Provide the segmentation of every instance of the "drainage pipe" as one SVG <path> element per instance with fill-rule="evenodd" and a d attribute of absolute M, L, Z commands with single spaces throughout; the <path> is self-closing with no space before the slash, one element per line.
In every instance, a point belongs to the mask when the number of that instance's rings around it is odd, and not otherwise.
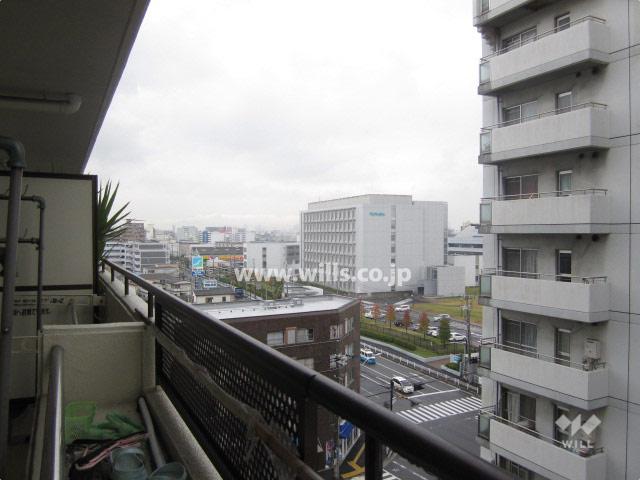
<path fill-rule="evenodd" d="M 7 164 L 10 169 L 10 183 L 6 235 L 6 241 L 3 270 L 3 288 L 0 323 L 0 478 L 7 478 L 7 470 L 9 430 L 9 407 L 11 383 L 11 372 L 14 298 L 15 292 L 17 264 L 17 252 L 19 232 L 22 182 L 23 171 L 26 167 L 24 146 L 19 142 L 13 139 L 5 137 L 0 137 L 0 149 L 5 151 L 10 156 Z"/>

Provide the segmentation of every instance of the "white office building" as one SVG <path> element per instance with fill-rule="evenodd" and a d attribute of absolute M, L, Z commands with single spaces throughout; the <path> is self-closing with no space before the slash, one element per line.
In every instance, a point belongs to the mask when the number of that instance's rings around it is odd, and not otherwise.
<path fill-rule="evenodd" d="M 107 242 L 105 249 L 106 258 L 111 261 L 118 264 L 134 273 L 150 273 L 155 270 L 155 267 L 169 264 L 169 250 L 165 244 L 157 242 Z"/>
<path fill-rule="evenodd" d="M 525 479 L 590 480 L 640 479 L 640 385 L 638 345 L 640 341 L 640 195 L 638 182 L 640 155 L 640 2 L 633 0 L 566 0 L 562 1 L 518 0 L 475 0 L 475 23 L 483 37 L 479 92 L 484 96 L 479 162 L 484 166 L 484 197 L 481 203 L 481 230 L 485 232 L 484 253 L 485 271 L 481 277 L 481 303 L 485 305 L 481 359 L 484 413 L 478 419 L 483 458 Z"/>
<path fill-rule="evenodd" d="M 460 267 L 464 268 L 465 274 L 464 284 L 467 287 L 477 286 L 483 266 L 483 239 L 484 235 L 479 232 L 477 226 L 471 225 L 467 225 L 454 235 L 448 237 L 448 244 L 447 263 L 452 266 Z"/>
<path fill-rule="evenodd" d="M 361 294 L 395 291 L 413 291 L 424 293 L 428 267 L 445 265 L 448 211 L 446 202 L 414 201 L 410 195 L 392 195 L 370 194 L 332 200 L 308 203 L 308 210 L 301 212 L 301 266 L 305 271 L 326 270 L 326 264 L 335 265 L 331 270 L 348 269 L 349 277 L 345 282 L 328 275 L 317 283 L 341 290 Z M 400 269 L 410 271 L 410 279 L 402 285 L 396 285 Z M 381 276 L 374 269 L 381 272 Z"/>
<path fill-rule="evenodd" d="M 297 274 L 300 268 L 300 245 L 295 242 L 245 242 L 243 246 L 244 263 L 245 267 L 252 269 L 268 269 L 285 270 L 289 273 L 293 274 Z"/>

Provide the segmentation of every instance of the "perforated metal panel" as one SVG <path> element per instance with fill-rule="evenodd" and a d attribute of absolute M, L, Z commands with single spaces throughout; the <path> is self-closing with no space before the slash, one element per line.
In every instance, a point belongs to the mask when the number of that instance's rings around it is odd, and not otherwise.
<path fill-rule="evenodd" d="M 216 336 L 206 321 L 201 318 L 182 318 L 161 307 L 156 324 L 164 334 L 187 353 L 191 360 L 206 368 L 214 381 L 235 398 L 259 411 L 267 422 L 279 431 L 284 439 L 299 451 L 300 414 L 299 402 L 291 395 L 267 380 L 263 374 L 259 373 L 237 352 L 228 346 L 216 342 Z M 279 479 L 278 465 L 274 465 L 267 450 L 261 442 L 248 437 L 245 424 L 220 404 L 209 391 L 195 380 L 189 371 L 182 367 L 168 351 L 157 345 L 157 367 L 158 383 L 162 386 L 185 419 L 206 451 L 218 461 L 222 461 L 232 475 L 245 479 Z"/>

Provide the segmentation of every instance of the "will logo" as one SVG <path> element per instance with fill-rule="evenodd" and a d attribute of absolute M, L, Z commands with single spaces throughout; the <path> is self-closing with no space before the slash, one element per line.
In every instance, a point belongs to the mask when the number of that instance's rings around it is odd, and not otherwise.
<path fill-rule="evenodd" d="M 570 439 L 560 441 L 565 448 L 573 450 L 593 450 L 594 446 L 590 441 L 586 441 L 575 438 L 581 431 L 589 437 L 602 422 L 594 413 L 586 422 L 582 423 L 582 417 L 579 413 L 572 421 L 564 414 L 557 419 L 555 423 L 560 429 L 562 431 L 570 435 Z"/>

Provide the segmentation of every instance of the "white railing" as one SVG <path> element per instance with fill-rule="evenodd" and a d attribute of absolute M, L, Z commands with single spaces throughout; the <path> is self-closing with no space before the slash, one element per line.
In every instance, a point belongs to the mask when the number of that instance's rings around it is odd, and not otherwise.
<path fill-rule="evenodd" d="M 549 274 L 534 272 L 526 272 L 510 271 L 498 269 L 484 269 L 481 274 L 483 276 L 492 276 L 490 275 L 512 277 L 534 279 L 549 279 L 557 281 L 562 281 L 574 283 L 594 284 L 607 282 L 607 276 L 583 276 L 559 274 Z"/>
<path fill-rule="evenodd" d="M 589 189 L 579 189 L 567 191 L 538 192 L 521 194 L 505 195 L 490 197 L 483 197 L 481 201 L 502 201 L 507 200 L 532 199 L 554 197 L 576 196 L 581 195 L 606 196 L 609 191 L 606 189 L 591 188 Z"/>

